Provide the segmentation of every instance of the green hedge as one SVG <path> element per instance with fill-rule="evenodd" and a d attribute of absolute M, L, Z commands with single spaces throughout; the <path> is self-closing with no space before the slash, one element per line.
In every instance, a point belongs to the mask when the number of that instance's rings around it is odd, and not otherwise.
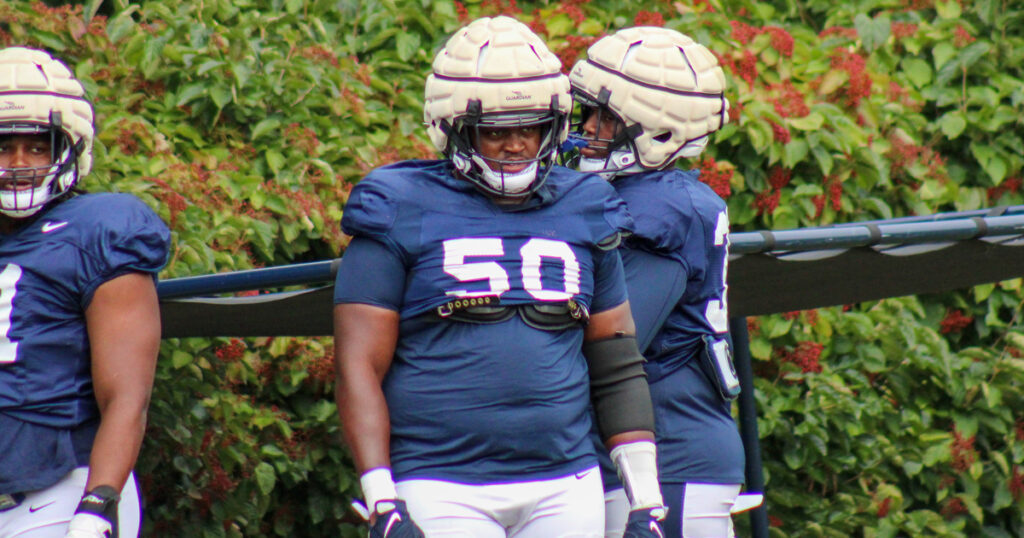
<path fill-rule="evenodd" d="M 326 259 L 340 255 L 347 240 L 337 227 L 348 191 L 369 169 L 395 160 L 433 155 L 421 126 L 422 87 L 433 54 L 451 31 L 478 14 L 512 13 L 536 29 L 568 65 L 605 31 L 635 24 L 666 25 L 707 44 L 727 69 L 732 120 L 694 167 L 728 201 L 734 231 L 797 227 L 1024 203 L 1024 8 L 1012 1 L 852 0 L 651 0 L 642 6 L 611 0 L 545 2 L 380 0 L 234 0 L 49 3 L 8 0 L 0 4 L 0 43 L 44 47 L 69 60 L 97 105 L 97 170 L 84 183 L 89 190 L 133 192 L 145 200 L 173 227 L 175 247 L 165 278 Z M 762 447 L 773 536 L 1024 536 L 1024 339 L 1021 279 L 942 294 L 750 318 Z M 350 460 L 338 438 L 329 339 L 165 340 L 139 472 L 147 500 L 146 536 L 358 536 L 361 527 L 346 503 L 358 491 Z"/>

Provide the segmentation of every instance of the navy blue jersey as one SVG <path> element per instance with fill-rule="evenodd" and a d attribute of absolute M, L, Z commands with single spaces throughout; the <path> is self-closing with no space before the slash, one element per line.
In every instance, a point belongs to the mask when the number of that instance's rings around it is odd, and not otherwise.
<path fill-rule="evenodd" d="M 704 350 L 704 335 L 727 338 L 728 322 L 725 287 L 728 243 L 728 221 L 725 203 L 706 185 L 698 180 L 698 171 L 669 170 L 622 176 L 611 183 L 626 202 L 635 221 L 634 232 L 621 249 L 626 271 L 630 300 L 639 335 L 654 333 L 643 353 L 655 412 L 660 480 L 664 483 L 702 482 L 713 483 L 742 483 L 744 479 L 744 457 L 741 440 L 730 412 L 730 405 L 721 398 L 699 365 L 699 356 Z M 681 272 L 663 264 L 644 263 L 651 255 L 674 261 L 682 268 Z M 617 480 L 607 458 L 602 458 L 606 486 L 610 486 Z M 639 326 L 641 320 L 664 320 L 659 327 Z M 677 283 L 681 273 L 686 286 L 680 290 Z"/>
<path fill-rule="evenodd" d="M 587 366 L 581 351 L 583 332 L 580 327 L 556 331 L 533 329 L 516 316 L 498 323 L 482 324 L 440 320 L 430 312 L 455 298 L 496 297 L 501 304 L 513 305 L 573 300 L 596 313 L 624 303 L 626 293 L 619 254 L 599 247 L 631 225 L 625 206 L 605 181 L 556 166 L 536 195 L 520 206 L 500 207 L 466 181 L 453 177 L 448 161 L 410 161 L 377 169 L 354 188 L 341 223 L 345 232 L 357 237 L 339 269 L 335 303 L 367 303 L 401 312 L 400 336 L 393 361 L 383 384 L 391 420 L 391 462 L 396 479 L 427 478 L 474 484 L 496 483 L 558 477 L 594 466 L 593 446 L 586 437 L 590 428 Z M 375 264 L 347 258 L 372 254 L 390 259 Z M 357 285 L 364 279 L 385 279 L 389 284 Z"/>
<path fill-rule="evenodd" d="M 82 446 L 91 447 L 91 439 L 74 438 L 76 428 L 97 421 L 98 410 L 92 388 L 90 350 L 84 314 L 97 288 L 108 280 L 133 271 L 155 273 L 166 263 L 171 235 L 161 220 L 136 197 L 124 194 L 91 194 L 72 197 L 41 212 L 11 234 L 0 236 L 0 431 L 6 432 L 0 439 L 0 493 L 36 489 L 52 484 L 77 463 L 82 464 Z"/>

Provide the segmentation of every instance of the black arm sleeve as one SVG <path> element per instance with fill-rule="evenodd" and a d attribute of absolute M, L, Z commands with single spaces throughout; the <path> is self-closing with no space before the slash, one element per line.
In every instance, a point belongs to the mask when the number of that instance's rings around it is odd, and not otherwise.
<path fill-rule="evenodd" d="M 636 338 L 629 336 L 623 336 L 584 343 L 583 352 L 588 362 L 591 387 L 591 396 L 602 440 L 606 440 L 617 434 L 633 431 L 654 431 L 654 412 L 643 364 L 644 360 L 637 347 Z"/>

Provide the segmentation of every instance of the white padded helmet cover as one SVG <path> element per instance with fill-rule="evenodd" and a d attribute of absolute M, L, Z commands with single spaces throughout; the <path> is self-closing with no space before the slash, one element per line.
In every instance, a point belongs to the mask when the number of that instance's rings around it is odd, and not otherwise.
<path fill-rule="evenodd" d="M 643 132 L 634 140 L 640 164 L 646 168 L 660 168 L 674 160 L 686 143 L 719 130 L 728 120 L 728 101 L 724 95 L 726 84 L 724 74 L 715 57 L 707 48 L 675 30 L 656 27 L 635 27 L 621 30 L 598 41 L 589 48 L 587 58 L 578 62 L 569 75 L 573 87 L 596 99 L 604 88 L 610 92 L 608 106 L 628 127 L 639 123 Z"/>
<path fill-rule="evenodd" d="M 568 79 L 561 71 L 561 62 L 525 24 L 506 16 L 480 18 L 457 31 L 434 58 L 433 72 L 426 80 L 424 115 L 429 137 L 439 151 L 446 151 L 449 136 L 441 129 L 442 120 L 451 125 L 466 115 L 471 101 L 480 101 L 482 114 L 550 110 L 553 96 L 557 96 L 559 110 L 567 117 L 572 107 Z M 556 136 L 556 148 L 568 135 L 568 121 Z"/>
<path fill-rule="evenodd" d="M 94 134 L 93 111 L 81 84 L 64 64 L 43 51 L 20 47 L 0 48 L 0 125 L 11 122 L 36 124 L 44 126 L 50 126 L 51 112 L 60 112 L 63 130 L 73 146 L 84 140 L 82 150 L 78 157 L 78 176 L 84 176 L 90 171 L 92 162 L 92 147 Z M 60 178 L 60 191 L 67 190 L 75 180 L 74 173 Z"/>

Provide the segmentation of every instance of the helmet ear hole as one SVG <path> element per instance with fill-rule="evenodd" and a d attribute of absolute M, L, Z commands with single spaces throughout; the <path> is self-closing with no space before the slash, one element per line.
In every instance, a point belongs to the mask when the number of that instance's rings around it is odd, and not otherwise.
<path fill-rule="evenodd" d="M 662 143 L 668 142 L 672 136 L 672 132 L 667 131 L 652 137 L 655 141 Z"/>

